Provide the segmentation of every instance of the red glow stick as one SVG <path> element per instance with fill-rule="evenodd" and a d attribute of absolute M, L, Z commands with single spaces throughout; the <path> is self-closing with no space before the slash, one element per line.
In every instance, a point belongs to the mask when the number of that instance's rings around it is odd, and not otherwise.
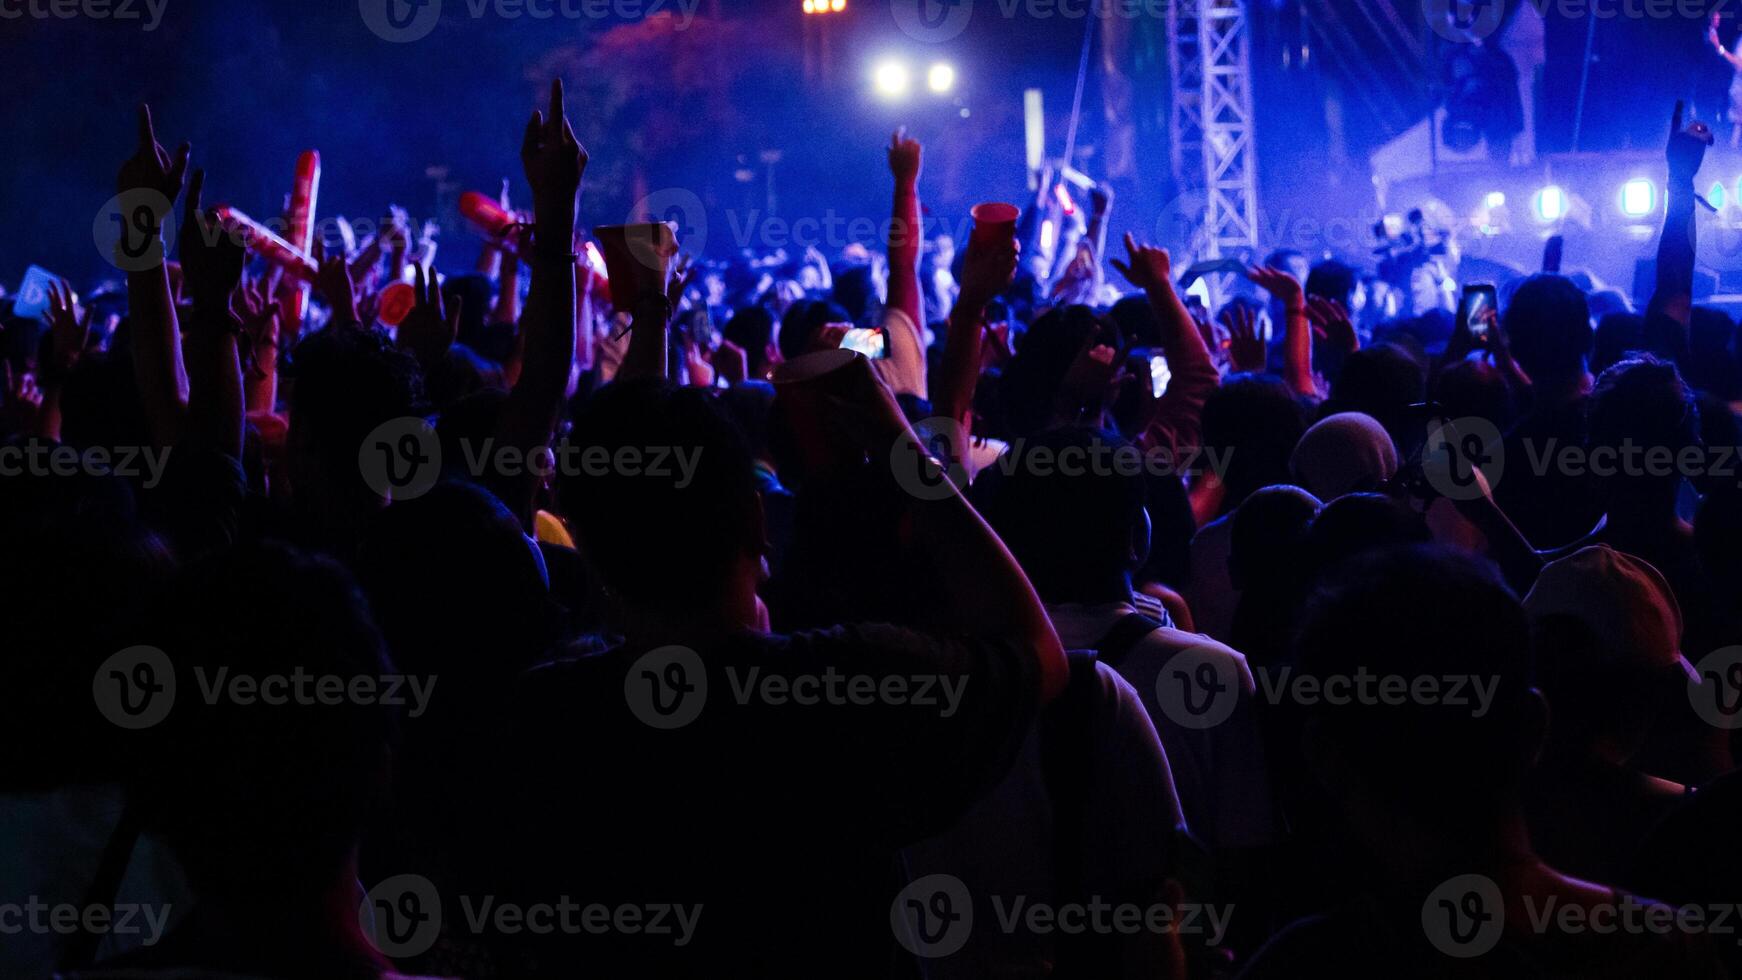
<path fill-rule="evenodd" d="M 284 270 L 286 276 L 296 282 L 306 284 L 313 281 L 318 271 L 316 264 L 308 253 L 297 248 L 247 215 L 227 205 L 220 205 L 215 210 L 222 225 L 227 232 L 241 236 L 245 244 L 263 257 L 267 262 Z"/>
<path fill-rule="evenodd" d="M 306 256 L 312 252 L 314 224 L 321 170 L 319 151 L 307 150 L 298 157 L 287 217 L 287 242 Z M 295 306 L 295 316 L 300 321 L 306 314 L 309 292 L 306 286 L 299 293 Z"/>

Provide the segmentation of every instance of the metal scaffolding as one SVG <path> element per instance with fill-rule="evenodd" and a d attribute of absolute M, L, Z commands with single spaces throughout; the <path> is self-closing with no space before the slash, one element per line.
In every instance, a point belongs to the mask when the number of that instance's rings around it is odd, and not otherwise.
<path fill-rule="evenodd" d="M 1168 4 L 1168 26 L 1173 104 L 1170 129 L 1173 176 L 1182 199 L 1202 203 L 1201 236 L 1190 245 L 1197 258 L 1215 258 L 1260 248 L 1249 38 L 1246 0 L 1177 0 Z"/>

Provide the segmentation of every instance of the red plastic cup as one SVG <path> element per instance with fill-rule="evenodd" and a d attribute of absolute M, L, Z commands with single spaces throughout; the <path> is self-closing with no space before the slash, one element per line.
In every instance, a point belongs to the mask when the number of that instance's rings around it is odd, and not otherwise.
<path fill-rule="evenodd" d="M 999 202 L 988 202 L 976 205 L 970 210 L 974 225 L 970 238 L 970 246 L 986 246 L 1007 243 L 1014 238 L 1017 222 L 1021 214 L 1020 209 L 1011 204 Z"/>
<path fill-rule="evenodd" d="M 383 289 L 379 298 L 378 318 L 386 325 L 397 326 L 409 315 L 416 303 L 416 292 L 410 284 L 401 281 L 392 283 Z"/>
<path fill-rule="evenodd" d="M 612 306 L 619 311 L 631 311 L 639 297 L 646 293 L 664 293 L 670 261 L 678 250 L 675 225 L 669 222 L 652 222 L 639 224 L 595 227 L 593 232 L 603 251 Z"/>
<path fill-rule="evenodd" d="M 291 244 L 247 215 L 227 205 L 221 205 L 214 209 L 221 225 L 227 233 L 240 236 L 248 246 L 263 257 L 267 262 L 284 270 L 285 275 L 294 282 L 311 283 L 319 270 L 311 256 Z"/>

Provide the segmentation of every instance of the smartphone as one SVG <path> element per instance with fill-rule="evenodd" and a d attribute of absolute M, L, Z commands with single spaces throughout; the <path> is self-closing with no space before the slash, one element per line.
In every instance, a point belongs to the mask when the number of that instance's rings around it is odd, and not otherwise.
<path fill-rule="evenodd" d="M 855 328 L 846 331 L 840 343 L 840 348 L 857 352 L 872 360 L 884 357 L 886 352 L 885 338 L 880 330 Z"/>
<path fill-rule="evenodd" d="M 1139 364 L 1147 368 L 1152 397 L 1159 399 L 1164 395 L 1171 380 L 1171 370 L 1165 357 L 1159 350 L 1147 348 L 1136 348 L 1129 351 L 1125 363 L 1125 371 L 1134 374 L 1140 369 Z"/>
<path fill-rule="evenodd" d="M 1488 331 L 1488 313 L 1497 309 L 1497 292 L 1494 284 L 1482 283 L 1466 285 L 1463 291 L 1458 314 L 1459 321 L 1474 339 L 1484 340 Z"/>

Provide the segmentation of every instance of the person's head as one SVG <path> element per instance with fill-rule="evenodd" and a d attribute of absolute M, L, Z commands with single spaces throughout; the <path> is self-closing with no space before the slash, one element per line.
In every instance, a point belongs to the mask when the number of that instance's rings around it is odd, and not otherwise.
<path fill-rule="evenodd" d="M 1315 577 L 1351 559 L 1390 548 L 1429 543 L 1433 538 L 1423 517 L 1400 500 L 1378 493 L 1353 493 L 1328 501 L 1315 517 L 1304 538 L 1303 567 L 1309 576 Z"/>
<path fill-rule="evenodd" d="M 1086 345 L 1104 345 L 1117 350 L 1120 346 L 1120 331 L 1112 320 L 1086 306 L 1073 305 L 1053 309 L 1033 323 L 1023 335 L 1021 343 L 1000 378 L 998 402 L 1004 414 L 1005 436 L 1021 436 L 1047 426 L 1052 418 L 1055 400 L 1074 361 Z"/>
<path fill-rule="evenodd" d="M 763 518 L 750 455 L 739 432 L 704 390 L 639 380 L 609 384 L 587 404 L 562 450 L 581 460 L 607 460 L 608 465 L 594 466 L 585 479 L 566 480 L 559 486 L 559 500 L 582 553 L 607 593 L 649 618 L 705 617 L 752 598 L 765 546 Z M 651 466 L 648 458 L 655 452 L 667 453 L 665 466 Z"/>
<path fill-rule="evenodd" d="M 548 594 L 548 577 L 541 553 L 506 507 L 490 492 L 469 483 L 443 481 L 421 496 L 394 504 L 377 515 L 359 546 L 354 565 L 396 662 L 408 671 L 452 678 L 451 693 L 457 696 L 475 680 L 500 680 L 532 664 L 553 640 L 554 609 Z"/>
<path fill-rule="evenodd" d="M 989 518 L 1042 597 L 1047 603 L 1119 601 L 1130 595 L 1130 572 L 1141 565 L 1148 555 L 1150 526 L 1145 507 L 1143 456 L 1136 447 L 1113 434 L 1085 426 L 1069 426 L 1042 430 L 1011 451 L 1016 454 L 989 505 Z"/>
<path fill-rule="evenodd" d="M 1648 355 L 1612 366 L 1599 377 L 1593 391 L 1588 414 L 1588 449 L 1594 462 L 1612 453 L 1616 465 L 1604 467 L 1609 472 L 1596 474 L 1611 504 L 1611 519 L 1661 516 L 1664 507 L 1673 509 L 1683 476 L 1676 461 L 1685 449 L 1701 447 L 1699 412 L 1691 388 L 1683 381 L 1674 364 Z M 1650 514 L 1640 511 L 1649 504 Z"/>
<path fill-rule="evenodd" d="M 1490 566 L 1466 555 L 1425 546 L 1373 551 L 1338 568 L 1319 583 L 1306 604 L 1294 649 L 1302 677 L 1354 679 L 1363 676 L 1400 679 L 1408 697 L 1319 698 L 1303 702 L 1307 756 L 1317 776 L 1372 847 L 1413 847 L 1422 839 L 1441 848 L 1487 850 L 1517 809 L 1520 785 L 1540 743 L 1545 714 L 1531 686 L 1532 670 L 1528 628 L 1521 605 Z"/>
<path fill-rule="evenodd" d="M 1397 473 L 1398 455 L 1391 438 L 1374 418 L 1358 412 L 1345 412 L 1326 417 L 1313 425 L 1303 435 L 1291 455 L 1290 467 L 1297 483 L 1321 500 L 1333 500 L 1346 494 L 1378 491 Z"/>
<path fill-rule="evenodd" d="M 854 322 L 851 313 L 835 303 L 819 300 L 801 300 L 790 307 L 781 318 L 778 333 L 778 350 L 782 359 L 789 360 L 813 351 L 824 326 L 833 323 Z"/>
<path fill-rule="evenodd" d="M 1626 358 L 1631 354 L 1644 348 L 1645 340 L 1645 321 L 1642 315 L 1630 312 L 1616 312 L 1603 316 L 1596 327 L 1590 368 L 1592 372 L 1599 374 Z"/>
<path fill-rule="evenodd" d="M 1234 374 L 1207 397 L 1202 415 L 1203 447 L 1225 460 L 1224 484 L 1228 489 L 1222 512 L 1229 512 L 1259 487 L 1290 482 L 1289 458 L 1305 429 L 1302 409 L 1287 385 L 1274 375 Z"/>
<path fill-rule="evenodd" d="M 232 678 L 217 698 L 181 697 L 147 737 L 133 791 L 146 828 L 166 840 L 198 893 L 219 896 L 271 895 L 283 901 L 310 897 L 355 879 L 353 856 L 362 827 L 384 793 L 399 711 L 382 696 L 351 692 L 383 691 L 386 677 L 395 673 L 361 594 L 348 573 L 332 562 L 273 545 L 247 546 L 188 568 L 163 608 L 152 642 L 172 664 L 177 691 L 196 692 L 213 677 Z M 269 703 L 272 692 L 284 692 L 283 703 Z"/>
<path fill-rule="evenodd" d="M 1516 406 L 1508 379 L 1502 370 L 1484 358 L 1466 358 L 1441 370 L 1433 379 L 1430 391 L 1430 398 L 1439 404 L 1448 418 L 1480 418 L 1492 423 L 1500 432 L 1509 431 L 1516 418 Z"/>
<path fill-rule="evenodd" d="M 1298 550 L 1308 528 L 1322 506 L 1320 500 L 1307 490 L 1292 485 L 1277 485 L 1263 488 L 1252 494 L 1235 511 L 1232 524 L 1229 560 L 1229 578 L 1235 589 L 1246 590 L 1263 580 L 1274 577 L 1297 564 Z"/>
<path fill-rule="evenodd" d="M 1535 645 L 1539 682 L 1551 709 L 1551 740 L 1566 751 L 1622 765 L 1638 751 L 1663 698 L 1683 691 L 1694 671 L 1679 654 L 1683 617 L 1669 584 L 1655 568 L 1641 560 L 1597 544 L 1545 565 L 1524 601 Z"/>
<path fill-rule="evenodd" d="M 1730 345 L 1737 326 L 1723 310 L 1697 305 L 1692 311 L 1688 334 L 1688 357 L 1681 361 L 1688 383 L 1697 389 L 1711 393 L 1727 401 L 1742 397 L 1742 377 L 1731 354 Z"/>
<path fill-rule="evenodd" d="M 861 326 L 870 326 L 881 303 L 878 280 L 870 264 L 851 264 L 834 272 L 831 299 L 836 306 L 846 311 L 846 316 L 839 319 Z M 784 342 L 785 325 L 783 320 L 782 349 L 789 357 L 794 356 Z"/>
<path fill-rule="evenodd" d="M 293 349 L 288 372 L 295 380 L 288 435 L 289 473 L 293 495 L 301 509 L 323 521 L 350 522 L 384 504 L 364 480 L 357 461 L 365 439 L 379 425 L 394 419 L 420 416 L 424 409 L 424 386 L 418 364 L 410 355 L 395 348 L 383 332 L 348 328 L 330 328 L 306 337 Z"/>
<path fill-rule="evenodd" d="M 1304 283 L 1306 295 L 1336 301 L 1343 304 L 1346 309 L 1353 311 L 1357 308 L 1353 299 L 1360 280 L 1355 269 L 1337 260 L 1327 259 L 1313 265 Z"/>
<path fill-rule="evenodd" d="M 1136 294 L 1123 297 L 1110 307 L 1107 315 L 1118 327 L 1128 346 L 1156 346 L 1160 337 L 1160 322 L 1154 311 L 1154 307 L 1145 295 Z"/>
<path fill-rule="evenodd" d="M 499 356 L 504 352 L 490 350 L 485 335 L 486 319 L 493 302 L 495 288 L 491 280 L 483 274 L 473 273 L 459 276 L 451 276 L 442 281 L 440 289 L 445 308 L 451 315 L 457 308 L 459 317 L 458 343 Z"/>
<path fill-rule="evenodd" d="M 1585 372 L 1594 341 L 1586 295 L 1570 280 L 1562 276 L 1544 273 L 1530 276 L 1515 289 L 1503 313 L 1503 324 L 1514 358 L 1537 385 L 1576 378 Z"/>
<path fill-rule="evenodd" d="M 747 377 L 754 379 L 766 378 L 772 367 L 782 359 L 782 353 L 775 341 L 775 318 L 765 306 L 758 304 L 737 309 L 722 329 L 723 338 L 745 351 Z"/>
<path fill-rule="evenodd" d="M 1426 391 L 1426 372 L 1421 362 L 1400 346 L 1393 344 L 1379 344 L 1349 354 L 1333 384 L 1324 410 L 1328 412 L 1360 412 L 1375 418 L 1400 446 L 1419 436 L 1407 430 L 1412 417 L 1409 407 L 1422 401 Z"/>

